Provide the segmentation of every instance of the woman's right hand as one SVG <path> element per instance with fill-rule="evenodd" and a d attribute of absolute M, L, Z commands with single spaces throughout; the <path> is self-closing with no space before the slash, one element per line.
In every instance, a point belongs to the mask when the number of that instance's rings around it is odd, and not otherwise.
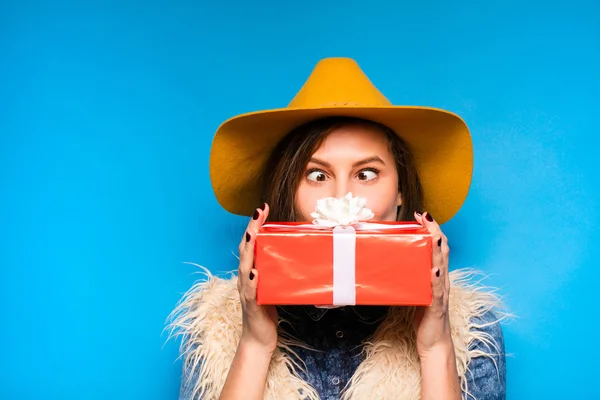
<path fill-rule="evenodd" d="M 267 218 L 269 210 L 266 204 L 261 208 L 257 209 L 244 234 L 239 247 L 240 261 L 238 273 L 238 289 L 240 297 L 243 316 L 243 325 L 241 339 L 219 398 L 220 400 L 245 399 L 263 399 L 270 362 L 277 345 L 277 312 L 275 306 L 257 306 L 256 301 L 258 271 L 253 269 L 254 259 L 254 249 L 257 232 Z"/>
<path fill-rule="evenodd" d="M 243 327 L 240 345 L 260 348 L 271 354 L 275 351 L 277 344 L 277 312 L 275 306 L 259 306 L 256 302 L 258 272 L 254 267 L 254 249 L 257 232 L 267 219 L 269 208 L 266 202 L 262 208 L 257 208 L 239 245 L 240 260 L 238 272 L 238 287 L 243 315 Z"/>

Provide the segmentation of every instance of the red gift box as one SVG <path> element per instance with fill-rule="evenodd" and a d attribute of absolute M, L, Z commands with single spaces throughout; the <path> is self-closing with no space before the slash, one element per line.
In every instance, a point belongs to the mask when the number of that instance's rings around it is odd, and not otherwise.
<path fill-rule="evenodd" d="M 262 226 L 257 235 L 255 250 L 255 268 L 259 271 L 257 287 L 257 303 L 264 305 L 430 305 L 432 301 L 431 272 L 432 264 L 432 239 L 427 229 L 418 224 L 405 222 L 378 222 L 374 223 L 362 223 L 349 227 L 340 226 L 331 228 L 303 223 L 269 223 Z"/>

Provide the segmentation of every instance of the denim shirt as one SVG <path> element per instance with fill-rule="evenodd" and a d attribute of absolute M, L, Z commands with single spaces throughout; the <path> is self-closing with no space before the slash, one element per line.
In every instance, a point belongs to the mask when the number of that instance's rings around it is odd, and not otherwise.
<path fill-rule="evenodd" d="M 292 335 L 310 346 L 315 350 L 296 347 L 293 349 L 306 365 L 306 373 L 300 371 L 300 376 L 314 387 L 319 394 L 321 400 L 330 400 L 339 399 L 342 390 L 362 361 L 361 343 L 375 331 L 381 321 L 385 318 L 387 307 L 366 306 L 346 307 L 334 309 L 322 309 L 310 306 L 286 306 L 278 308 L 279 315 L 291 324 L 281 324 L 282 329 L 290 330 L 293 325 Z M 505 363 L 503 335 L 499 323 L 493 323 L 482 329 L 493 337 L 498 347 L 498 355 L 494 355 L 492 359 L 488 357 L 476 357 L 471 360 L 467 377 L 470 396 L 463 395 L 464 400 L 505 400 Z M 184 385 L 190 372 L 184 370 L 180 395 L 180 400 L 190 400 L 196 376 L 192 378 L 189 385 Z M 482 317 L 471 321 L 477 324 L 483 324 L 495 321 L 495 316 L 490 311 Z M 490 350 L 485 343 L 475 342 L 470 346 L 488 353 Z"/>

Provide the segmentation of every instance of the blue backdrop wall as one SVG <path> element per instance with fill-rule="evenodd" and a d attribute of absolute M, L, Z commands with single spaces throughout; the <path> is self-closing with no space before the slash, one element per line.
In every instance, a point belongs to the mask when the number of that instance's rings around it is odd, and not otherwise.
<path fill-rule="evenodd" d="M 268 2 L 97 1 L 3 2 L 0 8 L 1 55 L 0 70 L 0 304 L 2 313 L 0 395 L 4 399 L 176 399 L 181 365 L 177 360 L 177 342 L 167 342 L 162 332 L 166 316 L 197 277 L 188 262 L 200 263 L 217 273 L 236 268 L 234 253 L 246 219 L 227 214 L 216 204 L 208 177 L 208 156 L 213 133 L 223 120 L 238 113 L 286 105 L 322 56 L 349 56 L 355 58 L 378 87 L 395 103 L 444 107 L 462 115 L 472 130 L 476 160 L 472 190 L 461 212 L 443 228 L 452 241 L 451 268 L 474 266 L 491 275 L 487 283 L 499 287 L 516 319 L 506 327 L 509 399 L 600 398 L 596 367 L 598 358 L 597 254 L 599 237 L 598 132 L 600 49 L 600 10 L 597 1 L 555 1 L 533 6 L 517 1 L 410 2 L 348 1 Z"/>

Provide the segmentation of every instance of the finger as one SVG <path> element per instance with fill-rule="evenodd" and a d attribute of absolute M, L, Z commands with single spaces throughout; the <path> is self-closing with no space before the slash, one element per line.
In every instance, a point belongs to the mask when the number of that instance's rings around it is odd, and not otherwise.
<path fill-rule="evenodd" d="M 249 274 L 249 279 L 248 277 L 247 283 L 244 289 L 245 291 L 245 296 L 246 300 L 255 305 L 257 286 L 258 276 L 258 272 L 256 269 L 252 269 Z"/>
<path fill-rule="evenodd" d="M 442 269 L 441 273 L 444 274 L 447 272 L 447 257 L 443 256 L 449 254 L 449 249 L 448 245 L 447 240 L 440 227 L 438 223 L 434 219 L 430 213 L 426 212 L 423 215 L 423 219 L 425 226 L 432 235 L 432 241 L 434 257 L 438 251 L 442 257 L 443 263 L 438 266 Z"/>
<path fill-rule="evenodd" d="M 443 276 L 445 273 L 445 263 L 443 253 L 442 251 L 443 241 L 440 235 L 434 234 L 432 237 L 432 270 L 438 269 L 439 273 L 435 272 L 443 278 Z"/>
<path fill-rule="evenodd" d="M 242 285 L 245 285 L 245 281 L 248 277 L 253 267 L 254 261 L 254 245 L 256 237 L 256 232 L 250 229 L 245 232 L 243 239 L 245 243 L 240 254 L 240 260 L 238 273 L 242 281 Z"/>
<path fill-rule="evenodd" d="M 248 276 L 249 278 L 247 288 L 250 292 L 247 295 L 247 299 L 256 306 L 256 297 L 258 277 L 258 270 L 254 266 L 254 250 L 256 242 L 257 233 L 249 235 L 251 236 L 248 246 L 252 248 L 252 268 Z M 260 214 L 258 220 L 259 224 L 259 228 L 265 223 L 268 217 L 270 209 L 269 205 L 267 203 L 263 203 L 263 208 L 258 210 Z"/>
<path fill-rule="evenodd" d="M 443 313 L 445 308 L 444 303 L 444 294 L 445 290 L 444 283 L 444 279 L 440 272 L 439 268 L 434 267 L 431 271 L 433 301 L 431 306 L 434 312 Z"/>
<path fill-rule="evenodd" d="M 243 251 L 240 256 L 245 258 L 244 263 L 246 267 L 251 266 L 244 271 L 249 274 L 254 262 L 254 251 L 256 238 L 259 230 L 266 220 L 269 213 L 269 207 L 265 202 L 261 208 L 257 208 L 250 222 L 245 235 L 245 242 Z"/>
<path fill-rule="evenodd" d="M 260 219 L 262 210 L 257 209 L 244 234 L 242 240 L 242 244 L 240 250 L 240 261 L 238 275 L 241 280 L 242 287 L 246 286 L 249 276 L 254 264 L 254 250 L 256 237 L 258 228 L 255 228 L 256 224 Z"/>
<path fill-rule="evenodd" d="M 264 212 L 262 213 L 263 219 L 261 223 L 261 225 L 265 223 L 268 217 L 270 210 L 270 208 L 268 204 L 266 203 L 264 203 Z"/>
<path fill-rule="evenodd" d="M 253 231 L 257 232 L 267 219 L 268 213 L 269 208 L 267 204 L 263 202 L 263 205 L 256 209 L 250 221 L 248 229 L 252 229 Z"/>
<path fill-rule="evenodd" d="M 254 267 L 254 250 L 257 233 L 259 229 L 268 217 L 269 209 L 268 205 L 265 202 L 262 207 L 256 209 L 254 214 L 242 239 L 242 243 L 240 246 L 240 262 L 238 274 L 242 287 L 246 286 L 252 270 Z"/>
<path fill-rule="evenodd" d="M 448 240 L 445 234 L 441 230 L 439 226 L 435 221 L 431 222 L 426 218 L 426 215 L 429 215 L 430 218 L 433 219 L 429 213 L 425 213 L 425 216 L 415 211 L 414 215 L 417 222 L 424 226 L 427 226 L 432 234 L 436 231 L 440 233 L 442 240 L 442 249 L 443 253 L 449 252 L 448 244 Z"/>
<path fill-rule="evenodd" d="M 249 235 L 252 235 L 252 233 L 256 233 L 266 218 L 264 210 L 262 208 L 267 207 L 265 203 L 262 207 L 255 210 L 253 216 L 249 222 L 246 230 L 242 237 L 241 241 L 238 248 L 240 256 L 240 262 L 243 256 L 248 253 L 247 248 L 250 241 Z"/>
<path fill-rule="evenodd" d="M 444 236 L 439 225 L 434 219 L 432 215 L 428 212 L 424 212 L 421 219 L 422 219 L 423 223 L 428 229 L 432 234 L 437 232 L 440 236 Z"/>
<path fill-rule="evenodd" d="M 449 259 L 449 253 L 450 249 L 448 243 L 447 237 L 443 234 L 440 227 L 430 214 L 424 213 L 424 219 L 425 225 L 432 234 L 433 256 L 433 267 L 432 286 L 434 293 L 434 302 L 439 305 L 441 313 L 447 306 L 447 300 L 449 299 L 450 283 L 448 271 Z"/>
<path fill-rule="evenodd" d="M 416 211 L 414 213 L 414 217 L 417 222 L 421 225 L 424 225 L 423 218 L 422 214 Z"/>
<path fill-rule="evenodd" d="M 446 275 L 445 277 L 446 266 L 443 252 L 444 240 L 444 236 L 439 226 L 428 212 L 423 214 L 421 219 L 424 225 L 431 234 L 432 240 L 432 263 L 431 276 L 433 300 L 432 307 L 438 308 L 443 306 L 445 283 Z"/>
<path fill-rule="evenodd" d="M 247 227 L 247 231 L 254 231 L 254 232 L 258 231 L 264 220 L 263 218 L 264 216 L 264 209 L 266 206 L 266 204 L 264 204 L 260 207 L 255 209 L 255 210 L 249 222 Z"/>
<path fill-rule="evenodd" d="M 446 260 L 448 259 L 448 257 L 450 249 L 449 245 L 449 241 L 446 235 L 440 230 L 442 239 L 442 253 L 443 253 Z"/>
<path fill-rule="evenodd" d="M 256 209 L 248 224 L 245 232 L 241 239 L 239 246 L 239 251 L 240 257 L 241 257 L 248 242 L 247 238 L 246 233 L 254 231 L 256 231 L 256 229 L 254 229 L 254 225 L 256 221 L 259 217 L 259 209 Z"/>

